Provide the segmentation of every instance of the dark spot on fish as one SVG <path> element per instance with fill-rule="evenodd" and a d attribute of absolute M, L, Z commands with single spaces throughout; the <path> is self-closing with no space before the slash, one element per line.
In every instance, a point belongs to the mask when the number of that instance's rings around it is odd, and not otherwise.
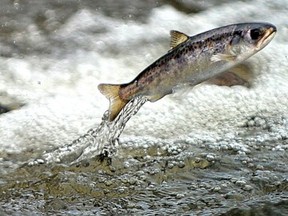
<path fill-rule="evenodd" d="M 196 42 L 198 43 L 195 43 L 193 48 L 195 49 L 193 50 L 196 50 L 200 48 L 201 47 L 201 43 L 200 42 Z"/>

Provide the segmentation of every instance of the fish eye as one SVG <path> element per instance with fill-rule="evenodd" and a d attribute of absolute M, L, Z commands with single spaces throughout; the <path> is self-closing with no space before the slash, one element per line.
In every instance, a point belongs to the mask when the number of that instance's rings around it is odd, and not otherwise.
<path fill-rule="evenodd" d="M 261 33 L 260 29 L 252 29 L 250 32 L 250 36 L 252 40 L 256 40 L 259 39 L 260 35 L 261 37 Z"/>

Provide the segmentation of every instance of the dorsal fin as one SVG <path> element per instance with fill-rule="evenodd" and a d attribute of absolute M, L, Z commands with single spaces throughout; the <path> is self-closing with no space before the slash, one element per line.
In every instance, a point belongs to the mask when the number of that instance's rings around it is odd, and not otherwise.
<path fill-rule="evenodd" d="M 181 32 L 175 30 L 171 30 L 170 32 L 171 38 L 170 45 L 171 49 L 175 48 L 175 47 L 189 39 L 189 36 Z"/>

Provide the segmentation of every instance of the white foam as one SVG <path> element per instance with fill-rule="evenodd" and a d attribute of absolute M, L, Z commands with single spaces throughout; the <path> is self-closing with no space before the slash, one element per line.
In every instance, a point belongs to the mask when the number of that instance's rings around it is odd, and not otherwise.
<path fill-rule="evenodd" d="M 77 41 L 80 45 L 75 52 L 71 52 L 60 59 L 43 56 L 39 58 L 24 57 L 23 62 L 13 58 L 8 61 L 0 60 L 6 67 L 2 67 L 1 78 L 6 81 L 1 83 L 1 90 L 28 103 L 26 107 L 0 116 L 0 149 L 11 152 L 20 151 L 31 148 L 44 149 L 69 143 L 90 128 L 98 124 L 103 113 L 108 107 L 108 101 L 97 91 L 97 85 L 102 82 L 128 82 L 133 78 L 146 66 L 154 60 L 165 53 L 169 46 L 169 30 L 176 29 L 193 34 L 215 27 L 230 23 L 249 21 L 268 21 L 276 25 L 279 30 L 273 41 L 263 50 L 248 61 L 257 75 L 251 89 L 237 86 L 232 88 L 209 85 L 198 86 L 186 93 L 168 96 L 154 103 L 146 103 L 141 109 L 138 114 L 129 121 L 122 137 L 123 145 L 130 143 L 142 146 L 159 142 L 166 143 L 180 141 L 193 144 L 206 140 L 212 143 L 221 140 L 230 140 L 237 137 L 237 128 L 252 116 L 259 115 L 269 118 L 276 116 L 287 116 L 288 106 L 288 60 L 287 31 L 285 1 L 277 1 L 275 5 L 284 7 L 275 13 L 268 3 L 260 1 L 254 1 L 250 3 L 236 2 L 220 6 L 193 16 L 183 14 L 168 6 L 155 9 L 147 23 L 138 23 L 134 22 L 126 23 L 109 18 L 87 11 L 80 11 L 72 17 L 59 31 L 55 33 L 55 37 L 64 38 Z M 102 34 L 90 34 L 87 30 L 93 26 L 105 30 Z M 19 82 L 10 77 L 14 72 Z M 244 152 L 248 149 L 244 144 L 240 147 Z M 85 44 L 87 38 L 85 49 L 81 50 L 81 44 Z M 108 51 L 115 46 L 116 53 Z M 37 87 L 36 83 L 40 80 L 42 84 Z M 25 67 L 17 67 L 24 64 Z M 236 143 L 230 145 L 242 145 Z"/>

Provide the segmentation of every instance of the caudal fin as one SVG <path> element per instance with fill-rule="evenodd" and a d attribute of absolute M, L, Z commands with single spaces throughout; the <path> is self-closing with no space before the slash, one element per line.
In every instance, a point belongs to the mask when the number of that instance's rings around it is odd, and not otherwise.
<path fill-rule="evenodd" d="M 117 116 L 119 113 L 127 103 L 129 101 L 122 100 L 119 95 L 120 85 L 106 84 L 99 84 L 98 87 L 99 91 L 108 99 L 110 103 L 109 108 L 109 121 L 113 121 Z"/>

